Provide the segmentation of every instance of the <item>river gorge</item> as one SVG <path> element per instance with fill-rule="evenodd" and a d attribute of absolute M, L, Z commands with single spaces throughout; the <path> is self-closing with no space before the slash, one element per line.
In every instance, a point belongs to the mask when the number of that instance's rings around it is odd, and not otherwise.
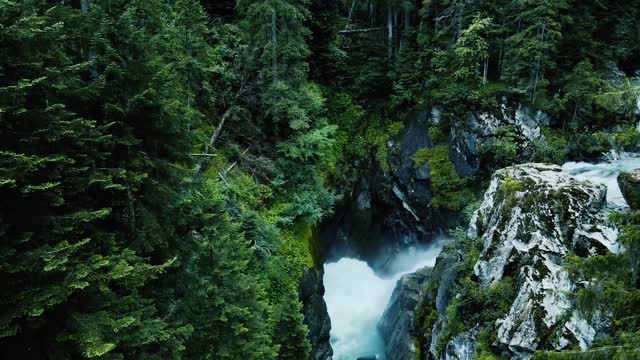
<path fill-rule="evenodd" d="M 386 339 L 380 329 L 383 314 L 389 306 L 389 301 L 396 286 L 401 287 L 399 280 L 403 275 L 411 274 L 424 267 L 433 267 L 443 247 L 451 242 L 451 237 L 438 234 L 428 245 L 408 247 L 395 255 L 383 271 L 376 272 L 365 261 L 345 257 L 324 264 L 324 282 L 325 292 L 324 297 L 331 322 L 331 345 L 333 349 L 333 360 L 380 359 L 387 359 L 391 360 L 405 358 L 400 354 L 389 357 L 385 357 L 385 343 L 388 347 L 390 339 Z M 619 173 L 640 168 L 640 158 L 638 154 L 623 153 L 609 158 L 605 161 L 597 163 L 579 162 L 568 162 L 563 165 L 560 173 L 549 173 L 562 179 L 568 177 L 580 181 L 587 181 L 606 186 L 607 207 L 611 209 L 619 209 L 627 206 L 616 180 Z M 539 173 L 544 176 L 546 168 Z M 465 357 L 446 357 L 464 359 Z M 407 332 L 413 329 L 402 329 Z"/>

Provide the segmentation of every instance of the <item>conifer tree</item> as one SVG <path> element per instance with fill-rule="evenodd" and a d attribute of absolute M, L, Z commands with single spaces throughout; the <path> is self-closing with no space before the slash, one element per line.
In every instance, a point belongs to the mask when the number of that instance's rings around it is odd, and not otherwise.
<path fill-rule="evenodd" d="M 274 359 L 277 349 L 271 345 L 270 307 L 267 303 L 265 290 L 259 274 L 254 271 L 251 266 L 253 251 L 248 242 L 240 231 L 239 226 L 225 211 L 225 196 L 219 190 L 222 186 L 221 181 L 207 180 L 195 191 L 185 198 L 180 210 L 190 214 L 185 223 L 185 231 L 189 231 L 188 244 L 184 246 L 184 271 L 178 275 L 177 297 L 181 301 L 176 311 L 184 311 L 186 319 L 193 328 L 193 334 L 187 344 L 186 357 L 196 359 L 246 359 L 251 360 Z"/>
<path fill-rule="evenodd" d="M 278 360 L 290 360 L 307 359 L 311 349 L 309 342 L 307 340 L 309 331 L 303 323 L 302 307 L 296 293 L 290 291 L 284 297 L 284 301 L 278 305 L 278 309 L 276 315 L 276 323 L 274 329 L 274 333 L 279 345 Z"/>
<path fill-rule="evenodd" d="M 514 33 L 506 40 L 508 45 L 505 69 L 505 78 L 510 81 L 519 89 L 524 89 L 529 96 L 529 102 L 535 103 L 538 92 L 544 89 L 548 80 L 545 80 L 545 72 L 554 68 L 555 64 L 555 55 L 558 50 L 557 45 L 561 36 L 561 29 L 565 19 L 562 13 L 568 6 L 567 1 L 545 0 L 541 1 L 526 0 L 517 2 L 515 15 L 510 26 L 515 29 Z"/>

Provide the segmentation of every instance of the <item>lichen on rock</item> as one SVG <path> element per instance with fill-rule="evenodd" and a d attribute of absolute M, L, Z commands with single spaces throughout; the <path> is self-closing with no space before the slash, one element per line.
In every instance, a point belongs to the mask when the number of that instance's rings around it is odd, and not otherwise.
<path fill-rule="evenodd" d="M 574 310 L 570 299 L 567 294 L 575 291 L 577 286 L 563 269 L 563 259 L 570 254 L 581 253 L 587 257 L 608 251 L 618 252 L 617 231 L 606 221 L 606 188 L 602 185 L 576 180 L 565 173 L 558 166 L 539 164 L 525 164 L 505 168 L 495 173 L 481 205 L 472 218 L 467 235 L 479 238 L 483 243 L 483 249 L 474 268 L 474 273 L 483 286 L 489 286 L 507 275 L 517 279 L 517 296 L 506 316 L 496 320 L 498 345 L 504 346 L 513 354 L 525 357 L 541 347 L 564 347 L 577 340 L 579 346 L 585 348 L 592 342 L 597 331 Z M 560 329 L 555 339 L 546 335 L 554 329 Z M 518 187 L 506 186 L 515 179 L 520 183 Z"/>
<path fill-rule="evenodd" d="M 627 203 L 631 209 L 636 210 L 640 209 L 640 168 L 631 172 L 623 172 L 618 175 L 617 181 L 620 187 L 622 193 Z"/>

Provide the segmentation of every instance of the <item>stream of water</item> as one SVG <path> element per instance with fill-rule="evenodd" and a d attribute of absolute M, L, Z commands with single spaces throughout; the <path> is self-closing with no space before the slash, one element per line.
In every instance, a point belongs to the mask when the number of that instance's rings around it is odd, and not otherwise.
<path fill-rule="evenodd" d="M 640 167 L 640 154 L 634 153 L 622 153 L 617 155 L 608 161 L 596 163 L 578 162 L 568 162 L 563 165 L 563 170 L 577 179 L 590 181 L 607 185 L 607 201 L 618 206 L 627 206 L 617 182 L 617 176 L 620 172 L 633 170 Z"/>

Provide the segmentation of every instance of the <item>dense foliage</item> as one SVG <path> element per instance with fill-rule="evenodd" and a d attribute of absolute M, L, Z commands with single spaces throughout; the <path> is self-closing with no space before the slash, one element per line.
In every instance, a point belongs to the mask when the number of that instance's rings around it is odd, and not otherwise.
<path fill-rule="evenodd" d="M 436 211 L 460 212 L 472 198 L 471 180 L 458 175 L 448 154 L 451 130 L 466 128 L 469 112 L 497 112 L 502 104 L 520 104 L 548 113 L 553 120 L 529 159 L 519 155 L 513 129 L 504 128 L 480 150 L 486 170 L 526 160 L 553 162 L 592 156 L 615 146 L 633 149 L 640 141 L 635 125 L 639 89 L 635 72 L 640 68 L 640 1 L 588 1 L 381 0 L 371 1 L 279 0 L 200 1 L 192 0 L 0 0 L 0 282 L 0 347 L 15 358 L 116 358 L 304 359 L 310 355 L 309 332 L 303 321 L 297 287 L 304 267 L 315 268 L 321 260 L 313 229 L 369 167 L 390 173 L 388 141 L 400 132 L 405 115 L 415 109 L 441 109 L 442 122 L 430 130 L 435 147 L 420 149 L 413 159 L 416 166 L 428 163 L 433 177 L 429 181 Z M 500 311 L 509 283 L 483 292 L 470 286 L 451 308 L 493 306 Z M 616 344 L 637 341 L 636 318 L 623 318 Z M 603 291 L 612 296 L 625 287 L 623 274 Z M 353 163 L 360 160 L 368 165 L 354 169 Z M 585 289 L 584 300 L 595 297 Z"/>
<path fill-rule="evenodd" d="M 306 80 L 306 35 L 303 24 L 308 15 L 305 2 L 277 9 L 288 22 L 293 37 L 279 40 L 284 47 L 270 55 L 284 66 L 273 67 L 255 52 L 272 46 L 248 35 L 264 21 L 250 8 L 243 10 L 240 25 L 211 20 L 196 0 L 164 1 L 55 2 L 35 1 L 0 1 L 0 93 L 0 199 L 0 232 L 3 238 L 0 271 L 3 286 L 0 340 L 4 353 L 15 357 L 186 358 L 238 359 L 303 358 L 309 353 L 306 328 L 302 321 L 297 285 L 304 266 L 314 266 L 307 249 L 311 240 L 307 228 L 327 212 L 334 198 L 324 185 L 323 155 L 331 145 L 333 129 L 322 116 L 322 91 Z"/>

